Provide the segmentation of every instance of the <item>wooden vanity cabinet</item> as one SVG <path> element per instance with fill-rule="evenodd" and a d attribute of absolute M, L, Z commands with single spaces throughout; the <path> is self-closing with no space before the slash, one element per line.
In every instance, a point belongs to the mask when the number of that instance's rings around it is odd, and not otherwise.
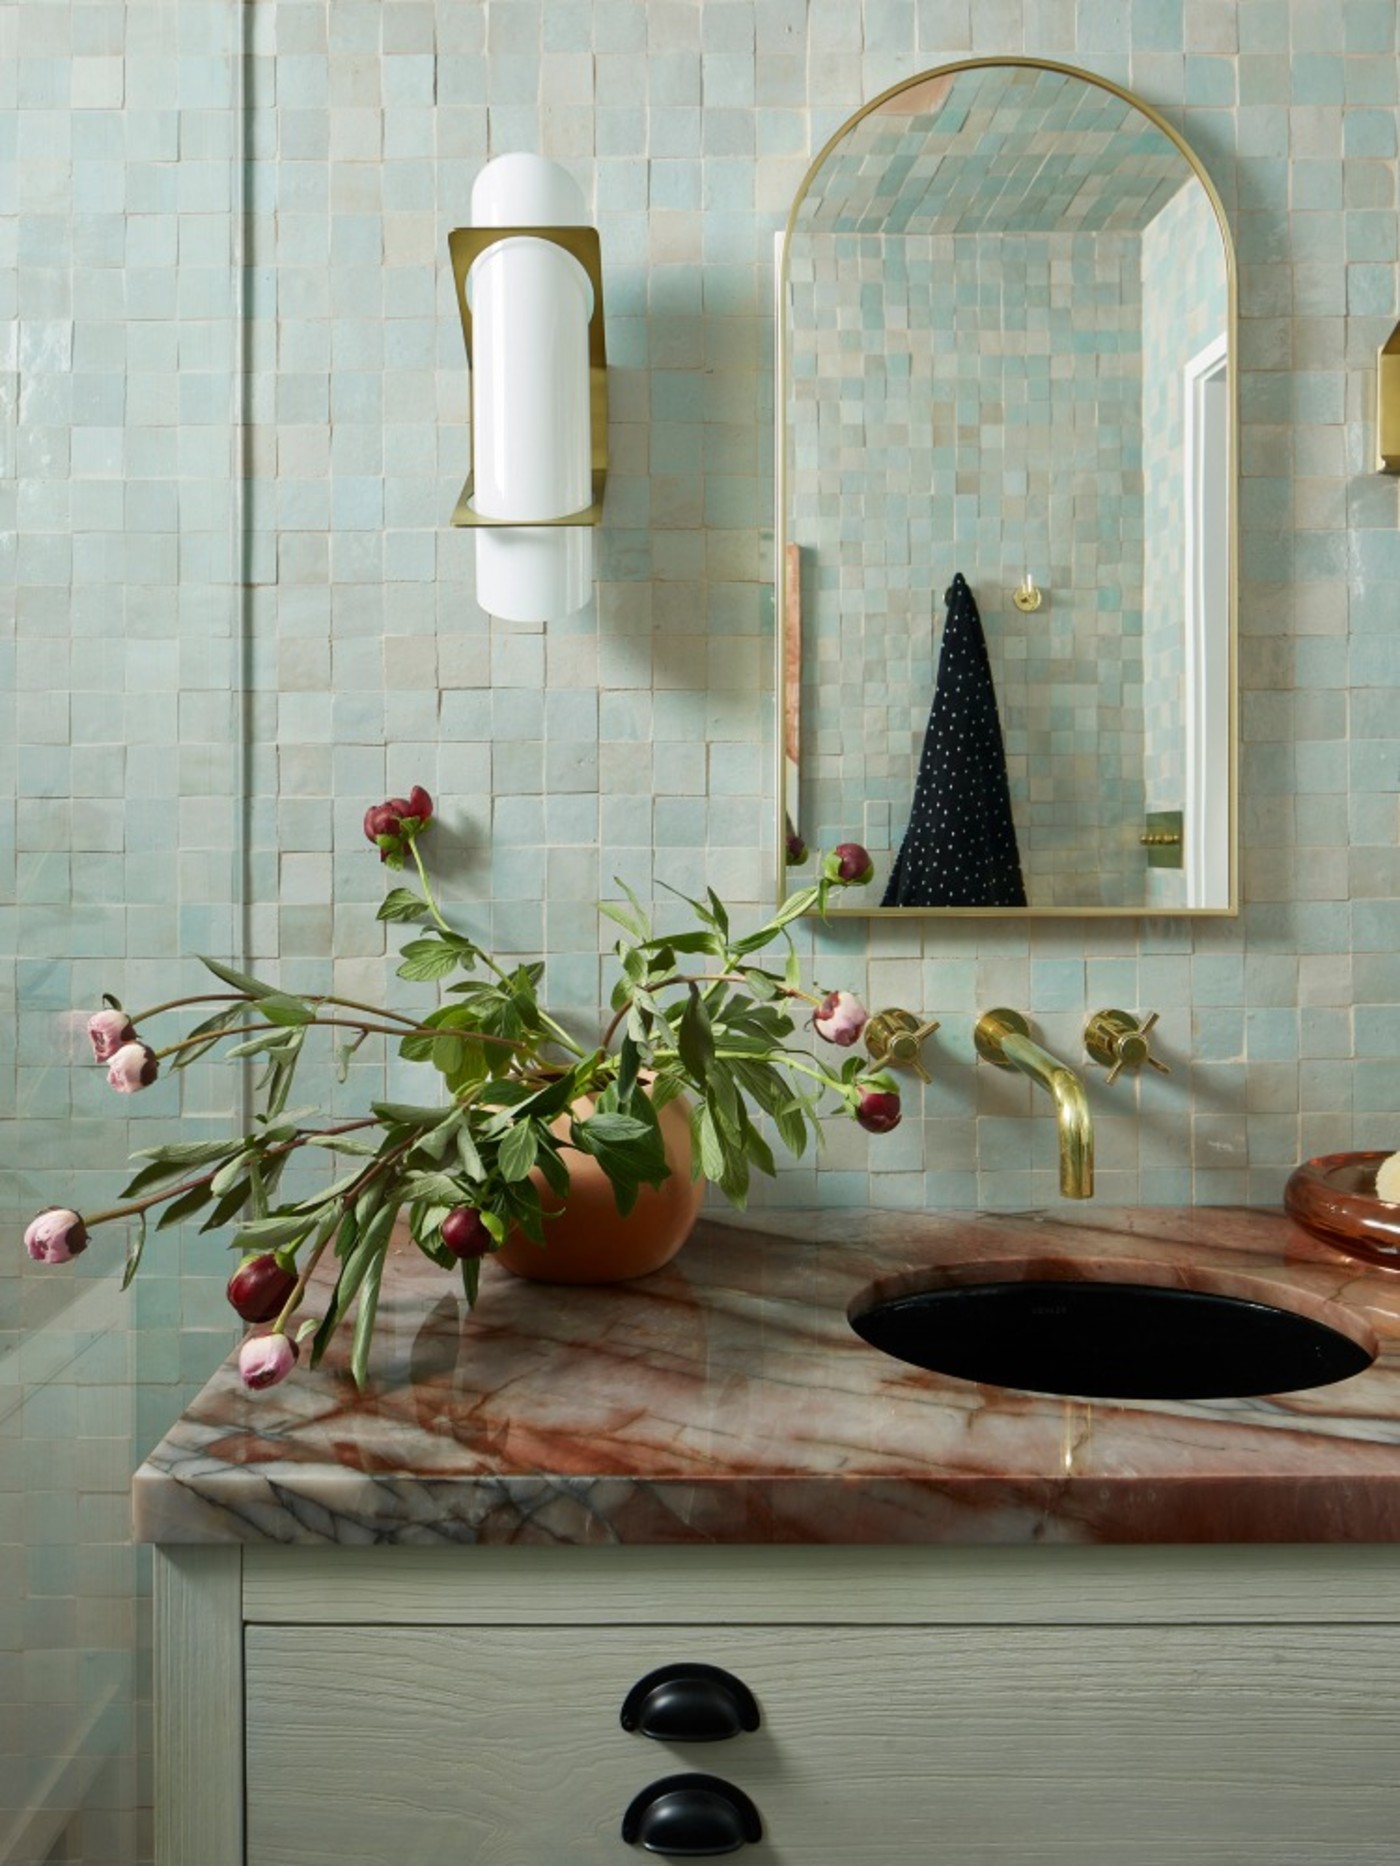
<path fill-rule="evenodd" d="M 623 1810 L 646 1785 L 679 1773 L 718 1776 L 752 1798 L 765 1834 L 740 1855 L 787 1866 L 1072 1866 L 1378 1866 L 1400 1847 L 1400 1592 L 1392 1550 L 1324 1547 L 943 1549 L 550 1547 L 338 1550 L 165 1547 L 157 1555 L 158 1866 L 600 1866 L 646 1855 L 620 1838 Z M 760 1728 L 720 1742 L 657 1742 L 623 1730 L 618 1715 L 629 1688 L 655 1667 L 692 1661 L 725 1668 L 753 1690 Z"/>

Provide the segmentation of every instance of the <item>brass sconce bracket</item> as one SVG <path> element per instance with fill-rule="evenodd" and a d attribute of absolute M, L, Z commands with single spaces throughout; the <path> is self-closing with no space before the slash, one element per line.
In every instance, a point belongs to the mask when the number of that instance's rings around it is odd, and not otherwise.
<path fill-rule="evenodd" d="M 1400 324 L 1399 323 L 1379 350 L 1377 358 L 1376 441 L 1376 471 L 1400 475 Z"/>
<path fill-rule="evenodd" d="M 585 509 L 551 519 L 508 520 L 485 517 L 473 511 L 470 504 L 474 488 L 474 432 L 470 437 L 470 471 L 451 519 L 452 526 L 505 528 L 597 525 L 601 519 L 608 464 L 607 430 L 608 404 L 600 238 L 595 227 L 572 225 L 559 227 L 527 226 L 460 228 L 449 233 L 449 248 L 468 364 L 473 366 L 472 316 L 467 293 L 467 277 L 474 262 L 493 245 L 509 239 L 530 238 L 556 244 L 578 262 L 588 278 L 593 298 L 588 330 L 590 406 L 591 502 Z"/>

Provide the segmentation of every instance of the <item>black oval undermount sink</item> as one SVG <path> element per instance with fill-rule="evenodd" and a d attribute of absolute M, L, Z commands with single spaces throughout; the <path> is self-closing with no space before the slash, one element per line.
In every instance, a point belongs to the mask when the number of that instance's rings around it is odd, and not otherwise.
<path fill-rule="evenodd" d="M 1016 1279 L 941 1284 L 851 1308 L 850 1325 L 868 1344 L 914 1366 L 976 1382 L 1057 1395 L 1115 1399 L 1203 1399 L 1278 1394 L 1322 1386 L 1356 1375 L 1372 1364 L 1376 1353 L 1353 1336 L 1304 1314 L 1234 1294 L 1129 1282 Z"/>

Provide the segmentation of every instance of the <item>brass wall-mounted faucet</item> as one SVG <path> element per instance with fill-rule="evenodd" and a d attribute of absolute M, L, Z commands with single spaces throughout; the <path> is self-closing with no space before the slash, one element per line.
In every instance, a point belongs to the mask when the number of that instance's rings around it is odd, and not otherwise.
<path fill-rule="evenodd" d="M 1093 1194 L 1093 1141 L 1092 1126 L 1083 1085 L 1073 1071 L 1031 1039 L 1029 1022 L 1021 1013 L 1002 1007 L 988 1011 L 978 1020 L 973 1037 L 979 1057 L 999 1067 L 1019 1070 L 1051 1095 L 1055 1103 L 1058 1121 L 1061 1195 L 1071 1198 L 1090 1198 Z"/>

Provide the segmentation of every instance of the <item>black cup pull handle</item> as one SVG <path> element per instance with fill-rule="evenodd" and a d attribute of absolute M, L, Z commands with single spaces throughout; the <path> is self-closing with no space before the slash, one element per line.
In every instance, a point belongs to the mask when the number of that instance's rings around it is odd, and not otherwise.
<path fill-rule="evenodd" d="M 756 1806 L 741 1790 L 719 1778 L 701 1774 L 681 1774 L 660 1779 L 635 1796 L 622 1820 L 621 1838 L 652 1853 L 675 1858 L 711 1857 L 731 1853 L 762 1839 L 762 1825 Z"/>
<path fill-rule="evenodd" d="M 657 1740 L 671 1742 L 698 1742 L 722 1740 L 759 1728 L 759 1709 L 751 1691 L 737 1678 L 721 1668 L 700 1663 L 684 1662 L 658 1668 L 639 1680 L 628 1693 L 619 1716 L 623 1728 Z"/>

